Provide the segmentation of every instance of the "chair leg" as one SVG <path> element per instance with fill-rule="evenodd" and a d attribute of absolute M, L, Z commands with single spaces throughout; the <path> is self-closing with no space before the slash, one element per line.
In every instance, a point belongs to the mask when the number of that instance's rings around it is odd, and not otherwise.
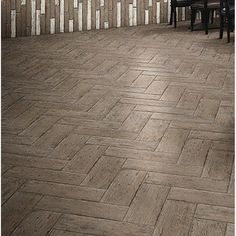
<path fill-rule="evenodd" d="M 208 28 L 209 16 L 209 12 L 207 9 L 204 13 L 204 20 L 205 30 L 205 34 L 208 34 Z"/>
<path fill-rule="evenodd" d="M 174 10 L 174 26 L 176 29 L 177 25 L 177 18 L 176 7 Z"/>
<path fill-rule="evenodd" d="M 193 27 L 195 22 L 196 16 L 196 10 L 191 9 L 191 31 L 193 31 Z"/>
<path fill-rule="evenodd" d="M 220 33 L 219 38 L 222 39 L 223 38 L 224 24 L 224 16 L 221 16 L 220 19 Z"/>
<path fill-rule="evenodd" d="M 211 13 L 211 24 L 215 23 L 214 22 L 214 10 L 212 10 Z"/>
<path fill-rule="evenodd" d="M 201 23 L 204 24 L 204 11 L 202 9 L 201 14 Z"/>
<path fill-rule="evenodd" d="M 173 21 L 173 20 L 174 7 L 172 7 L 171 5 L 171 9 L 170 20 L 170 25 L 172 25 Z"/>
<path fill-rule="evenodd" d="M 232 21 L 231 24 L 231 32 L 234 32 L 234 26 L 235 28 L 234 24 L 234 21 Z"/>
<path fill-rule="evenodd" d="M 228 44 L 230 42 L 230 38 L 231 24 L 231 20 L 229 16 L 228 20 L 227 31 L 227 40 Z"/>

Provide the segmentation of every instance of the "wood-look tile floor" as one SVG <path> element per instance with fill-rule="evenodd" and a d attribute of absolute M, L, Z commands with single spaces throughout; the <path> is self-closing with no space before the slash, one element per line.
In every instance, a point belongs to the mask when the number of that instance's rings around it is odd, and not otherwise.
<path fill-rule="evenodd" d="M 2 236 L 14 235 L 35 236 L 39 235 L 62 236 L 91 235 L 127 236 L 233 236 L 234 179 L 234 142 L 233 98 L 234 90 L 234 66 L 233 43 L 227 44 L 226 39 L 218 40 L 218 31 L 212 32 L 207 36 L 202 32 L 189 32 L 186 24 L 179 25 L 177 30 L 167 25 L 116 29 L 29 38 L 7 39 L 2 42 Z"/>

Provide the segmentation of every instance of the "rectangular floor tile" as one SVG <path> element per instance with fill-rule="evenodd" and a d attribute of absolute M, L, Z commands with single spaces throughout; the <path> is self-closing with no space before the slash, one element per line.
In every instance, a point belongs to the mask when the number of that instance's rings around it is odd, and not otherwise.
<path fill-rule="evenodd" d="M 134 132 L 139 132 L 144 126 L 148 120 L 150 116 L 150 114 L 149 112 L 145 112 L 133 111 L 129 116 L 124 122 L 121 127 L 122 131 L 123 130 Z"/>
<path fill-rule="evenodd" d="M 64 160 L 51 159 L 39 157 L 32 156 L 25 154 L 27 155 L 23 155 L 9 154 L 3 153 L 2 156 L 2 162 L 9 165 L 19 166 L 34 167 L 38 168 L 56 170 L 60 170 L 65 166 L 67 162 Z"/>
<path fill-rule="evenodd" d="M 45 115 L 51 116 L 66 117 L 81 119 L 86 119 L 93 120 L 97 118 L 103 117 L 104 115 L 97 113 L 92 113 L 83 111 L 71 110 L 71 105 L 69 109 L 64 108 L 52 108 L 45 113 Z"/>
<path fill-rule="evenodd" d="M 189 176 L 171 175 L 158 173 L 150 172 L 147 176 L 145 182 L 158 184 L 173 187 L 180 187 L 184 188 L 193 189 L 203 190 L 217 192 L 226 192 L 227 190 L 228 182 L 226 181 L 211 180 L 211 179 L 196 177 Z"/>
<path fill-rule="evenodd" d="M 155 172 L 173 174 L 179 175 L 194 176 L 200 176 L 202 169 L 201 167 L 191 166 L 187 166 L 176 164 L 169 164 L 161 162 L 148 161 L 131 159 L 127 159 L 123 166 L 123 168 L 131 169 L 148 171 Z"/>
<path fill-rule="evenodd" d="M 217 141 L 223 141 L 230 142 L 234 140 L 234 135 L 229 133 L 216 132 L 204 131 L 191 131 L 189 137 L 190 138 L 205 139 Z"/>
<path fill-rule="evenodd" d="M 157 100 L 151 99 L 148 97 L 150 99 L 144 98 L 121 98 L 120 102 L 122 103 L 129 104 L 142 105 L 153 106 L 168 107 L 172 107 L 176 105 L 176 102 L 171 101 Z"/>
<path fill-rule="evenodd" d="M 169 128 L 165 133 L 158 146 L 157 151 L 163 152 L 176 153 L 180 153 L 189 133 L 188 130 L 181 129 L 177 129 Z"/>
<path fill-rule="evenodd" d="M 124 160 L 120 158 L 102 156 L 96 164 L 89 173 L 85 179 L 82 183 L 83 186 L 93 187 L 97 188 L 101 188 L 105 189 L 110 185 L 114 178 L 116 176 L 124 162 Z"/>
<path fill-rule="evenodd" d="M 183 165 L 200 166 L 204 166 L 207 154 L 211 144 L 211 142 L 207 140 L 195 139 L 188 139 L 185 144 L 179 159 L 178 162 L 179 164 Z"/>
<path fill-rule="evenodd" d="M 28 145 L 32 145 L 37 139 L 37 137 L 21 136 L 20 136 L 16 134 L 8 134 L 10 133 L 4 134 L 3 132 L 2 136 L 2 140 L 1 138 L 3 144 L 13 144 Z"/>
<path fill-rule="evenodd" d="M 125 104 L 119 103 L 114 106 L 116 107 L 112 107 L 114 108 L 109 112 L 105 118 L 105 120 L 121 122 L 123 122 L 127 117 L 133 109 L 135 106 L 131 104 Z"/>
<path fill-rule="evenodd" d="M 164 92 L 168 85 L 168 82 L 164 81 L 153 81 L 150 86 L 149 86 L 145 92 L 147 93 L 156 94 L 162 94 Z"/>
<path fill-rule="evenodd" d="M 222 106 L 220 106 L 218 112 L 216 116 L 216 123 L 220 124 L 221 126 L 228 127 L 232 129 L 234 126 L 234 112 L 232 107 Z"/>
<path fill-rule="evenodd" d="M 43 169 L 26 167 L 22 167 L 18 166 L 19 167 L 13 167 L 4 175 L 7 176 L 18 178 L 35 180 L 61 183 L 68 184 L 79 185 L 85 177 L 87 175 L 83 174 L 71 173 L 64 171 L 59 171 Z"/>
<path fill-rule="evenodd" d="M 166 199 L 169 189 L 168 187 L 159 186 L 150 184 L 142 184 L 135 197 L 125 218 L 125 222 L 126 221 L 138 224 L 151 225 L 155 225 L 155 224 L 157 217 L 161 211 L 163 205 Z"/>
<path fill-rule="evenodd" d="M 81 135 L 87 136 L 91 136 L 106 137 L 123 139 L 132 140 L 137 139 L 135 138 L 139 135 L 136 133 L 124 130 L 114 129 L 110 129 L 94 128 L 90 128 L 78 127 L 77 129 L 76 127 L 75 133 L 77 133 Z"/>
<path fill-rule="evenodd" d="M 91 169 L 107 148 L 106 146 L 90 145 L 85 145 L 73 158 L 66 166 L 64 170 L 66 171 L 84 174 L 87 174 Z"/>
<path fill-rule="evenodd" d="M 5 203 L 2 207 L 2 220 L 3 218 L 2 225 L 2 234 L 7 236 L 11 234 L 19 223 L 23 220 L 26 215 L 30 213 L 35 205 L 41 198 L 41 196 L 37 194 L 30 193 L 26 193 L 16 192 L 10 199 L 10 200 Z"/>
<path fill-rule="evenodd" d="M 175 86 L 169 85 L 163 94 L 161 98 L 161 100 L 165 101 L 174 102 L 178 102 L 180 98 L 184 91 L 184 87 L 179 86 Z"/>
<path fill-rule="evenodd" d="M 219 222 L 207 220 L 198 219 L 194 219 L 193 226 L 191 234 L 191 236 L 201 236 L 205 234 L 205 235 L 214 236 L 223 236 L 225 235 L 226 223 Z"/>
<path fill-rule="evenodd" d="M 203 177 L 220 180 L 229 180 L 232 169 L 233 159 L 234 159 L 234 155 L 232 152 L 218 151 L 214 150 L 210 150 L 208 154 L 207 158 L 202 175 Z"/>
<path fill-rule="evenodd" d="M 25 156 L 34 156 L 43 157 L 47 157 L 50 152 L 52 149 L 51 148 L 47 148 L 37 147 L 33 145 L 14 144 L 11 144 L 5 143 L 2 148 L 2 152 L 4 153 L 13 154 L 17 154 Z"/>
<path fill-rule="evenodd" d="M 29 215 L 28 215 L 14 231 L 12 234 L 13 236 L 22 235 L 46 235 L 54 225 L 58 219 L 59 219 L 60 215 L 59 213 L 50 212 L 46 211 L 34 211 Z"/>
<path fill-rule="evenodd" d="M 46 109 L 39 108 L 34 106 L 32 106 L 26 111 L 17 117 L 13 122 L 9 123 L 10 127 L 7 128 L 9 129 L 17 130 L 21 131 L 28 127 L 28 126 L 39 118 L 46 110 Z"/>
<path fill-rule="evenodd" d="M 200 95 L 196 93 L 184 92 L 184 93 L 180 99 L 177 105 L 178 108 L 190 109 L 195 110 L 197 106 L 201 96 Z"/>
<path fill-rule="evenodd" d="M 21 188 L 21 191 L 27 192 L 36 193 L 44 195 L 59 197 L 74 199 L 79 199 L 93 201 L 99 201 L 104 193 L 104 190 L 92 188 L 77 186 L 66 184 L 52 183 L 48 182 L 34 181 L 33 180 L 28 182 Z"/>
<path fill-rule="evenodd" d="M 48 234 L 51 236 L 92 236 L 88 234 L 86 234 L 86 235 L 75 232 L 60 230 L 54 229 Z"/>
<path fill-rule="evenodd" d="M 118 99 L 114 97 L 106 97 L 104 98 L 103 98 L 96 103 L 89 111 L 90 114 L 100 115 L 102 116 L 106 116 L 109 112 L 115 105 L 118 101 Z"/>
<path fill-rule="evenodd" d="M 37 205 L 36 208 L 38 209 L 45 210 L 62 213 L 67 214 L 74 214 L 99 218 L 111 219 L 121 221 L 125 215 L 127 211 L 127 207 L 123 206 L 119 206 L 102 203 L 87 201 L 78 200 L 61 198 L 53 197 L 49 197 L 45 196 Z"/>
<path fill-rule="evenodd" d="M 3 116 L 2 123 L 5 124 L 3 123 L 7 124 L 9 122 L 9 118 L 11 122 L 13 120 L 18 116 L 23 113 L 33 105 L 34 104 L 30 101 L 26 101 L 21 99 L 15 103 L 8 109 L 4 112 L 3 111 Z"/>
<path fill-rule="evenodd" d="M 131 86 L 134 87 L 146 88 L 151 84 L 155 77 L 156 76 L 149 75 L 145 75 L 141 74 L 132 84 Z"/>
<path fill-rule="evenodd" d="M 85 119 L 73 117 L 63 117 L 58 123 L 62 124 L 73 125 L 78 126 L 78 128 L 83 127 L 83 128 L 94 129 L 117 129 L 121 126 L 119 122 L 109 121 L 99 120 Z M 75 131 L 77 130 L 76 128 Z"/>
<path fill-rule="evenodd" d="M 63 159 L 68 160 L 72 158 L 75 154 L 77 152 L 83 147 L 85 143 L 88 139 L 88 137 L 82 135 L 76 134 L 69 134 L 69 136 L 65 137 L 56 147 L 50 155 L 49 157 L 55 159 Z"/>
<path fill-rule="evenodd" d="M 22 186 L 25 181 L 26 180 L 12 177 L 6 177 L 5 175 L 3 179 L 2 177 L 1 187 L 2 191 L 1 192 L 1 204 L 4 204 L 17 190 L 18 189 Z"/>
<path fill-rule="evenodd" d="M 157 222 L 153 236 L 168 236 L 172 235 L 179 236 L 187 236 L 189 231 L 192 220 L 193 214 L 194 214 L 195 204 L 179 201 L 171 201 L 167 200 L 165 204 L 159 217 Z"/>
<path fill-rule="evenodd" d="M 119 84 L 131 85 L 138 77 L 141 73 L 140 71 L 131 70 L 129 71 L 121 76 L 117 81 Z"/>
<path fill-rule="evenodd" d="M 214 141 L 212 142 L 212 146 L 211 148 L 215 150 L 219 150 L 233 152 L 234 150 L 234 143 L 233 141 L 229 142 L 219 141 Z"/>
<path fill-rule="evenodd" d="M 228 193 L 233 194 L 234 194 L 235 190 L 234 192 L 235 188 L 235 165 L 233 165 L 232 168 L 232 170 L 229 184 L 228 189 Z"/>
<path fill-rule="evenodd" d="M 3 112 L 8 109 L 8 108 L 14 104 L 23 97 L 21 94 L 7 94 L 4 96 L 2 96 L 2 110 Z"/>
<path fill-rule="evenodd" d="M 185 109 L 173 107 L 156 106 L 152 105 L 137 105 L 135 108 L 135 110 L 139 111 L 143 111 L 157 113 L 164 113 L 171 114 L 188 115 L 192 115 L 193 113 L 193 111 L 189 109 Z"/>
<path fill-rule="evenodd" d="M 20 135 L 27 136 L 35 137 L 39 137 L 51 127 L 59 118 L 55 116 L 42 116 L 40 117 L 28 127 L 23 131 L 20 134 Z"/>
<path fill-rule="evenodd" d="M 234 223 L 234 209 L 232 208 L 216 206 L 200 204 L 197 207 L 195 215 L 196 218 L 207 219 L 213 220 L 216 221 L 220 221 L 225 222 Z"/>
<path fill-rule="evenodd" d="M 233 196 L 225 193 L 220 193 L 205 191 L 196 190 L 180 188 L 174 188 L 176 187 L 172 188 L 168 197 L 168 199 L 172 199 L 181 201 L 185 201 L 189 202 L 206 204 L 213 205 L 215 205 L 227 207 L 233 207 L 234 205 L 234 200 Z"/>
<path fill-rule="evenodd" d="M 90 84 L 88 84 L 80 82 L 81 83 L 77 83 L 72 89 L 70 89 L 65 97 L 68 98 L 77 98 L 77 100 L 80 96 L 81 97 L 87 93 L 93 86 Z"/>
<path fill-rule="evenodd" d="M 178 72 L 184 75 L 189 75 L 193 73 L 196 66 L 196 64 L 194 63 L 188 62 L 185 62 L 181 63 L 181 64 L 177 71 Z"/>
<path fill-rule="evenodd" d="M 169 153 L 158 152 L 154 152 L 142 150 L 131 149 L 127 148 L 110 147 L 106 150 L 105 155 L 118 157 L 130 159 L 134 159 L 151 161 L 155 161 L 167 163 L 176 163 L 178 158 L 178 155 Z"/>
<path fill-rule="evenodd" d="M 80 98 L 76 103 L 77 104 L 81 106 L 86 108 L 86 112 L 87 111 L 93 107 L 91 106 L 94 106 L 105 94 L 105 92 L 101 90 L 94 90 L 92 89 L 89 91 Z"/>
<path fill-rule="evenodd" d="M 150 119 L 142 130 L 137 139 L 137 140 L 146 141 L 156 142 L 160 141 L 160 140 L 164 134 L 169 124 L 169 122 L 167 121 L 156 120 L 152 120 Z"/>
<path fill-rule="evenodd" d="M 152 234 L 153 228 L 149 226 L 130 224 L 132 223 L 121 222 L 102 219 L 98 219 L 94 218 L 78 216 L 74 215 L 64 215 L 55 226 L 56 229 L 69 230 L 76 232 L 94 235 L 94 234 L 107 236 L 111 235 L 118 236 L 122 235 L 125 236 L 151 236 Z"/>
<path fill-rule="evenodd" d="M 43 135 L 36 141 L 35 146 L 38 148 L 44 149 L 48 149 L 55 148 L 68 134 L 72 131 L 74 127 L 73 126 L 65 125 L 58 125 L 56 124 Z"/>
<path fill-rule="evenodd" d="M 176 128 L 191 129 L 195 131 L 206 131 L 215 132 L 232 133 L 234 129 L 214 123 L 209 123 L 209 121 L 193 117 L 192 121 L 187 120 L 185 121 L 184 117 L 182 121 L 172 121 L 170 125 L 171 128 Z M 195 122 L 196 121 L 198 122 Z"/>
<path fill-rule="evenodd" d="M 141 171 L 129 170 L 122 170 L 114 180 L 106 192 L 102 200 L 102 202 L 108 203 L 116 205 L 120 205 L 129 206 L 137 190 L 141 184 L 145 176 L 145 172 Z"/>
<path fill-rule="evenodd" d="M 191 115 L 175 114 L 167 113 L 163 113 L 157 112 L 152 114 L 151 119 L 155 119 L 162 120 L 170 121 L 187 122 L 192 122 L 197 124 L 195 126 L 199 124 L 200 123 L 205 123 L 207 124 L 211 122 L 210 120 L 199 118 Z M 189 126 L 187 127 L 179 127 L 182 128 L 189 128 Z"/>
<path fill-rule="evenodd" d="M 116 147 L 125 148 L 137 149 L 141 150 L 145 150 L 154 151 L 155 147 L 156 149 L 157 143 L 155 142 L 147 142 L 132 140 L 120 139 L 116 138 L 102 137 L 91 137 L 87 142 L 87 144 L 103 145 Z"/>
<path fill-rule="evenodd" d="M 234 236 L 235 234 L 235 225 L 233 224 L 227 224 L 226 236 Z"/>
<path fill-rule="evenodd" d="M 215 100 L 203 99 L 201 99 L 199 104 L 195 113 L 195 116 L 202 118 L 209 119 L 214 119 L 218 110 L 219 106 L 219 101 Z"/>

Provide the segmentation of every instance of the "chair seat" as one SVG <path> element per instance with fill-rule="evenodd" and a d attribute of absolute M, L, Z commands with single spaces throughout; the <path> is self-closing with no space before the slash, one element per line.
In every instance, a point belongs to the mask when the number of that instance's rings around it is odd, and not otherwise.
<path fill-rule="evenodd" d="M 181 7 L 190 6 L 191 5 L 191 1 L 189 0 L 176 0 L 175 3 L 176 7 Z"/>
<path fill-rule="evenodd" d="M 219 9 L 220 7 L 220 2 L 218 1 L 208 1 L 207 8 L 210 9 Z M 192 5 L 191 3 L 191 8 L 196 9 L 204 9 L 204 2 L 202 1 L 197 1 L 198 2 L 194 2 Z"/>
<path fill-rule="evenodd" d="M 229 8 L 230 14 L 233 15 L 234 15 L 235 10 L 235 6 L 234 5 L 230 5 Z M 226 10 L 224 7 L 221 11 L 221 14 L 225 15 L 226 11 Z"/>

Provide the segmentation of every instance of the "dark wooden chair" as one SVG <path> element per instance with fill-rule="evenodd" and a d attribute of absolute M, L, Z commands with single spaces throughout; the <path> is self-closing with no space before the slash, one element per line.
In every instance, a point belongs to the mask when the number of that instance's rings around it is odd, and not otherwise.
<path fill-rule="evenodd" d="M 174 26 L 176 29 L 177 23 L 177 17 L 176 8 L 179 7 L 187 7 L 191 5 L 192 1 L 190 0 L 171 0 L 171 10 L 170 21 L 170 25 L 172 25 L 173 21 L 174 18 Z"/>
<path fill-rule="evenodd" d="M 196 19 L 196 15 L 197 11 L 201 11 L 202 23 L 204 24 L 205 32 L 207 35 L 208 33 L 208 27 L 210 15 L 211 12 L 213 17 L 213 15 L 214 11 L 219 10 L 220 10 L 220 0 L 199 0 L 201 1 L 197 1 L 191 4 L 191 30 L 192 32 L 194 28 L 194 24 Z M 213 18 L 212 16 L 212 20 L 213 22 Z"/>
<path fill-rule="evenodd" d="M 235 4 L 234 0 L 221 0 L 220 3 L 220 39 L 224 38 L 223 37 L 224 25 L 225 21 L 227 24 L 227 42 L 230 42 L 230 33 L 234 28 L 234 18 Z"/>

